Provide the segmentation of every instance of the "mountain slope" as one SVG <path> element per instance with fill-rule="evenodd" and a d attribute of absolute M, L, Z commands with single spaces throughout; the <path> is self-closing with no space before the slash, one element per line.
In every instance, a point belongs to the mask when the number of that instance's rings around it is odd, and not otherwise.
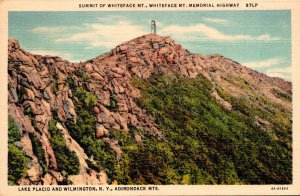
<path fill-rule="evenodd" d="M 9 179 L 12 184 L 99 184 L 111 183 L 134 184 L 240 184 L 291 183 L 292 141 L 291 101 L 292 91 L 291 83 L 278 78 L 272 78 L 254 71 L 220 55 L 205 56 L 191 53 L 176 43 L 169 37 L 164 37 L 154 34 L 148 34 L 124 43 L 107 53 L 82 63 L 71 63 L 58 57 L 34 55 L 22 50 L 16 40 L 9 40 L 8 74 L 9 106 L 10 123 L 9 135 L 12 135 L 9 144 L 19 156 L 17 160 L 13 156 L 9 157 Z M 23 162 L 23 170 L 16 176 L 12 171 L 18 167 L 15 162 Z M 20 131 L 20 135 L 13 134 L 16 129 Z"/>

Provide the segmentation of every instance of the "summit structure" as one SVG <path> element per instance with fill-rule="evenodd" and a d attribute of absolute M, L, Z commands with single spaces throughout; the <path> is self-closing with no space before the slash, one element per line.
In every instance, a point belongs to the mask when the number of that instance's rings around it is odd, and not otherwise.
<path fill-rule="evenodd" d="M 155 20 L 152 20 L 151 23 L 151 33 L 157 34 L 156 33 L 156 24 Z"/>

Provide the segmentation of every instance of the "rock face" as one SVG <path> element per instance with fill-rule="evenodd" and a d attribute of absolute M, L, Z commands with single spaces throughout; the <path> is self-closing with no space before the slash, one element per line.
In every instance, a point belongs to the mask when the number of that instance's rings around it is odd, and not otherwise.
<path fill-rule="evenodd" d="M 48 124 L 51 118 L 56 117 L 62 124 L 68 119 L 76 121 L 77 115 L 72 90 L 67 83 L 67 79 L 71 78 L 77 85 L 83 85 L 98 98 L 93 110 L 98 122 L 95 126 L 95 134 L 98 139 L 105 140 L 116 155 L 117 159 L 121 158 L 122 152 L 117 142 L 108 138 L 110 130 L 117 130 L 127 133 L 130 126 L 138 127 L 157 137 L 163 137 L 163 133 L 158 128 L 155 123 L 155 119 L 144 110 L 138 106 L 137 100 L 141 95 L 140 91 L 134 87 L 131 81 L 134 77 L 147 79 L 153 74 L 163 73 L 170 76 L 180 74 L 186 77 L 194 78 L 201 74 L 211 81 L 215 89 L 210 95 L 223 107 L 230 111 L 232 106 L 220 97 L 217 90 L 222 90 L 234 96 L 251 96 L 247 88 L 254 90 L 259 94 L 291 110 L 291 102 L 281 99 L 273 93 L 274 87 L 291 95 L 292 87 L 291 83 L 278 78 L 272 78 L 247 68 L 238 63 L 219 55 L 205 56 L 191 53 L 176 43 L 169 37 L 164 37 L 154 34 L 148 34 L 121 44 L 107 53 L 83 63 L 71 63 L 58 57 L 35 55 L 29 53 L 20 48 L 19 43 L 15 40 L 9 40 L 8 45 L 8 91 L 9 113 L 16 122 L 22 133 L 23 149 L 31 159 L 31 167 L 24 178 L 20 179 L 20 184 L 56 184 L 62 181 L 55 156 L 50 141 L 51 140 L 48 128 Z M 67 132 L 71 132 L 59 124 L 68 147 L 74 151 L 79 158 L 81 169 L 79 175 L 68 177 L 75 184 L 107 184 L 107 177 L 104 171 L 98 172 L 91 170 L 88 175 L 86 171 L 89 167 L 86 162 L 88 158 L 80 146 Z M 36 136 L 42 145 L 48 169 L 47 173 L 43 174 L 37 159 L 32 150 L 32 145 L 28 133 Z M 134 138 L 138 144 L 142 143 L 142 137 L 137 134 Z M 79 72 L 84 74 L 85 80 L 77 76 Z"/>

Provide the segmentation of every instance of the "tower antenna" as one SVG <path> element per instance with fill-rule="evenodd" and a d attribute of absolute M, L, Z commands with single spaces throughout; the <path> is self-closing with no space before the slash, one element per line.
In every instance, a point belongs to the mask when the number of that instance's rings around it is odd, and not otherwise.
<path fill-rule="evenodd" d="M 152 20 L 151 23 L 151 33 L 157 34 L 156 33 L 156 24 L 154 20 Z"/>

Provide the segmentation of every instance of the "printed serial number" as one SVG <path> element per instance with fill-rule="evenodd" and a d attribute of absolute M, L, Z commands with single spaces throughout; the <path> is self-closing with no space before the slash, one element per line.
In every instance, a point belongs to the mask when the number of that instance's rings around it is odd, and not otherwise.
<path fill-rule="evenodd" d="M 288 187 L 271 187 L 271 190 L 288 190 Z"/>

